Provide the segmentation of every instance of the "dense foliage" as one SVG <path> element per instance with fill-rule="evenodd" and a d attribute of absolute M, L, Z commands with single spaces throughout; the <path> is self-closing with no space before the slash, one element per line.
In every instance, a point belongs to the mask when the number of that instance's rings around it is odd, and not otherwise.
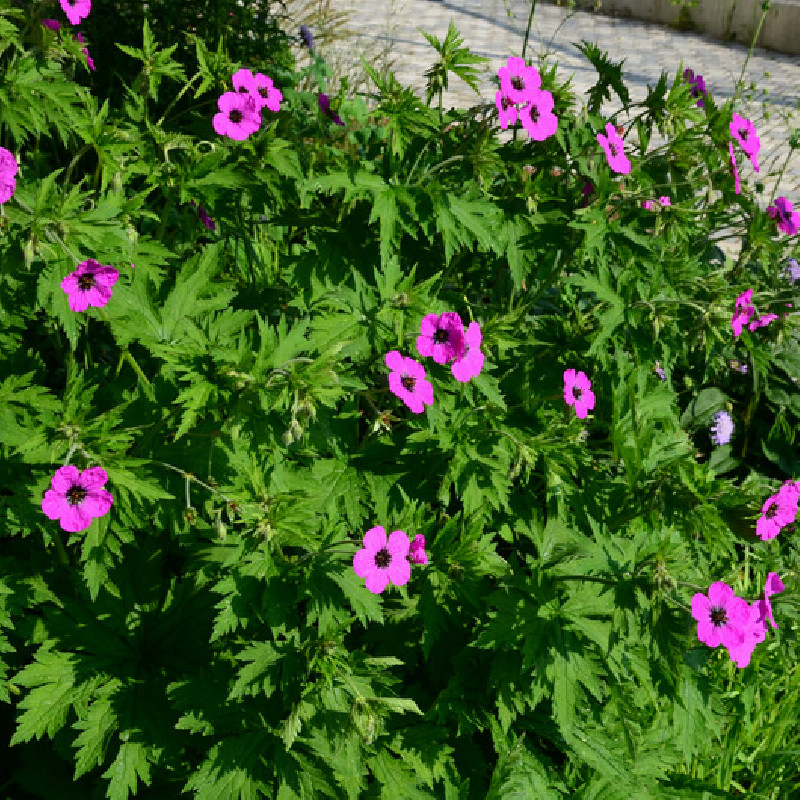
<path fill-rule="evenodd" d="M 800 470 L 794 448 L 800 414 L 796 272 L 798 237 L 783 231 L 793 218 L 760 192 L 731 121 L 738 108 L 675 70 L 632 104 L 618 65 L 587 42 L 581 48 L 599 74 L 584 106 L 554 63 L 536 65 L 558 127 L 531 139 L 538 111 L 511 135 L 498 128 L 508 103 L 445 110 L 441 96 L 451 80 L 475 84 L 478 59 L 453 30 L 432 44 L 426 99 L 370 66 L 372 94 L 352 97 L 332 83 L 321 53 L 277 49 L 267 61 L 207 31 L 164 41 L 146 21 L 136 44 L 109 22 L 79 43 L 69 30 L 41 27 L 39 13 L 0 0 L 0 145 L 15 157 L 15 189 L 0 210 L 0 704 L 2 797 L 67 798 L 510 798 L 791 797 L 800 792 L 798 538 L 785 516 L 771 539 L 756 534 L 763 503 Z M 740 669 L 723 648 L 699 642 L 694 597 L 721 581 L 754 602 L 774 571 L 786 588 L 771 598 L 776 624 Z M 373 527 L 424 537 L 427 564 L 412 557 L 411 579 L 370 592 L 353 561 Z M 262 109 L 257 131 L 239 141 L 217 132 L 218 102 L 241 67 L 270 76 L 280 110 Z M 466 380 L 419 345 L 423 320 L 446 313 L 480 325 L 483 362 Z M 389 352 L 423 363 L 433 399 L 412 410 L 390 383 Z M 630 172 L 609 167 L 620 126 Z M 88 492 L 87 526 L 65 520 Z"/>

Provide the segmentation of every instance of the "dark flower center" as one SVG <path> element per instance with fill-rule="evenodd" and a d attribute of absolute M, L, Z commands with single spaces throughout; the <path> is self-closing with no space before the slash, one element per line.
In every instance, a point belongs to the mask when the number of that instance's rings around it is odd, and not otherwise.
<path fill-rule="evenodd" d="M 726 611 L 723 607 L 712 607 L 710 610 L 710 618 L 712 623 L 716 626 L 720 626 L 725 624 L 727 620 L 727 616 Z"/>
<path fill-rule="evenodd" d="M 612 157 L 616 157 L 618 154 L 617 146 L 615 142 L 609 142 L 609 149 L 611 153 Z"/>
<path fill-rule="evenodd" d="M 269 94 L 269 90 L 266 86 L 262 86 L 258 89 L 260 95 L 265 98 L 268 98 Z"/>
<path fill-rule="evenodd" d="M 71 486 L 69 490 L 66 492 L 66 496 L 70 505 L 78 505 L 86 498 L 87 494 L 86 489 L 77 484 Z"/>
<path fill-rule="evenodd" d="M 573 388 L 573 396 L 576 401 L 580 400 L 582 396 L 582 391 L 579 387 L 575 386 Z"/>
<path fill-rule="evenodd" d="M 766 519 L 771 519 L 777 514 L 778 510 L 778 505 L 779 504 L 775 503 L 769 507 L 766 511 L 764 515 Z"/>
<path fill-rule="evenodd" d="M 530 115 L 533 122 L 536 123 L 538 122 L 540 115 L 539 109 L 536 105 L 532 103 L 530 107 Z"/>
<path fill-rule="evenodd" d="M 443 344 L 448 342 L 449 338 L 449 334 L 447 330 L 440 328 L 436 330 L 433 336 L 434 342 L 438 344 Z"/>
<path fill-rule="evenodd" d="M 238 90 L 239 93 L 243 93 L 243 94 L 248 92 L 247 88 L 244 86 L 240 86 Z"/>
<path fill-rule="evenodd" d="M 388 567 L 391 562 L 391 555 L 387 548 L 383 548 L 376 553 L 375 558 L 375 565 L 380 568 L 384 568 Z"/>
<path fill-rule="evenodd" d="M 739 134 L 741 139 L 743 140 L 747 140 L 748 134 L 748 133 L 747 129 L 743 128 L 739 130 Z"/>
<path fill-rule="evenodd" d="M 409 391 L 413 391 L 415 384 L 415 378 L 411 376 L 407 375 L 403 375 L 401 379 L 401 383 L 405 389 Z"/>
<path fill-rule="evenodd" d="M 523 90 L 524 86 L 524 82 L 520 76 L 515 76 L 511 78 L 511 84 L 515 89 L 519 91 Z"/>
<path fill-rule="evenodd" d="M 229 117 L 230 121 L 234 123 L 238 123 L 242 121 L 243 116 L 240 110 L 235 109 L 230 112 Z"/>
<path fill-rule="evenodd" d="M 95 285 L 95 278 L 93 274 L 84 274 L 78 277 L 78 288 L 83 291 L 87 291 Z"/>

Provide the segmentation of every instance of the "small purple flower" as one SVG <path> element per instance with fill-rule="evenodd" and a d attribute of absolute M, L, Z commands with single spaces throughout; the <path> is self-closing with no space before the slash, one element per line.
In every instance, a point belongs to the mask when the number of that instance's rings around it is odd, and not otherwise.
<path fill-rule="evenodd" d="M 299 34 L 301 41 L 304 46 L 310 50 L 313 50 L 314 39 L 310 28 L 304 24 L 299 27 Z"/>
<path fill-rule="evenodd" d="M 407 534 L 402 531 L 393 531 L 388 538 L 384 527 L 376 526 L 367 531 L 363 538 L 363 548 L 357 551 L 352 565 L 357 576 L 366 578 L 366 588 L 374 594 L 381 594 L 390 582 L 397 586 L 405 585 L 409 581 L 411 574 L 411 565 L 408 559 L 409 541 Z"/>
<path fill-rule="evenodd" d="M 49 18 L 47 19 L 41 19 L 41 25 L 53 31 L 59 31 L 61 28 L 61 24 L 58 20 Z"/>
<path fill-rule="evenodd" d="M 425 537 L 421 534 L 417 534 L 411 543 L 409 553 L 409 558 L 412 564 L 423 565 L 428 565 L 428 557 L 425 551 Z"/>
<path fill-rule="evenodd" d="M 718 411 L 714 417 L 714 424 L 711 428 L 711 438 L 714 445 L 719 446 L 728 444 L 731 440 L 734 429 L 734 423 L 730 414 L 725 411 Z"/>
<path fill-rule="evenodd" d="M 690 92 L 693 97 L 699 98 L 696 105 L 702 108 L 704 105 L 704 100 L 708 95 L 704 79 L 700 74 L 696 74 L 690 69 L 685 69 L 683 75 L 684 80 L 691 86 Z"/>
<path fill-rule="evenodd" d="M 99 467 L 90 468 L 80 472 L 77 467 L 70 465 L 59 468 L 51 479 L 51 488 L 45 492 L 42 503 L 42 510 L 50 520 L 59 519 L 62 529 L 69 532 L 79 532 L 89 528 L 92 518 L 102 517 L 109 511 L 113 502 L 113 496 L 101 487 L 109 480 L 105 470 Z"/>
<path fill-rule="evenodd" d="M 118 280 L 119 272 L 113 267 L 106 265 L 101 265 L 96 259 L 89 259 L 80 263 L 78 269 L 67 276 L 61 281 L 61 288 L 67 293 L 70 309 L 75 312 L 85 311 L 89 306 L 102 307 L 108 303 L 112 295 L 112 288 Z"/>
<path fill-rule="evenodd" d="M 761 147 L 761 143 L 754 125 L 750 120 L 743 117 L 734 112 L 732 116 L 732 120 L 730 124 L 730 130 L 731 134 L 736 140 L 750 159 L 755 171 L 758 172 L 759 168 L 756 158 Z"/>
<path fill-rule="evenodd" d="M 775 199 L 775 204 L 768 206 L 767 212 L 770 217 L 776 220 L 778 229 L 788 235 L 793 235 L 797 234 L 800 227 L 800 213 L 794 211 L 792 203 L 787 198 L 782 196 Z"/>
<path fill-rule="evenodd" d="M 392 370 L 388 377 L 390 390 L 406 404 L 413 413 L 418 414 L 424 412 L 425 406 L 433 404 L 433 394 L 432 385 L 425 378 L 425 371 L 423 366 L 409 357 L 404 357 L 397 351 L 393 350 L 388 352 L 385 357 L 386 364 Z"/>
<path fill-rule="evenodd" d="M 467 329 L 464 338 L 466 348 L 463 356 L 452 364 L 451 371 L 455 379 L 460 382 L 467 382 L 480 374 L 485 358 L 480 348 L 482 337 L 479 323 L 472 321 Z"/>
<path fill-rule="evenodd" d="M 620 174 L 628 174 L 631 170 L 631 165 L 629 160 L 624 151 L 624 141 L 619 135 L 613 124 L 609 122 L 606 126 L 606 135 L 599 133 L 595 136 L 606 154 L 609 167 L 614 171 Z"/>
<path fill-rule="evenodd" d="M 654 370 L 657 375 L 661 381 L 666 381 L 666 374 L 660 362 L 661 361 L 656 361 L 656 366 L 655 364 Z"/>
<path fill-rule="evenodd" d="M 345 125 L 338 113 L 332 110 L 329 97 L 324 93 L 319 93 L 318 100 L 319 107 L 322 113 L 336 124 L 341 126 Z"/>
<path fill-rule="evenodd" d="M 207 229 L 214 230 L 216 229 L 215 221 L 211 218 L 201 204 L 198 206 L 194 200 L 190 200 L 190 204 L 194 207 L 198 209 L 198 216 Z"/>
<path fill-rule="evenodd" d="M 800 280 L 800 265 L 796 259 L 789 259 L 785 271 L 785 277 L 793 283 Z"/>
<path fill-rule="evenodd" d="M 564 398 L 567 405 L 574 406 L 576 415 L 579 419 L 585 419 L 590 411 L 595 407 L 595 395 L 591 389 L 591 384 L 585 373 L 571 368 L 564 371 L 563 375 L 564 383 Z"/>
<path fill-rule="evenodd" d="M 420 334 L 417 339 L 417 348 L 422 357 L 432 357 L 437 364 L 444 364 L 449 361 L 461 359 L 464 355 L 466 346 L 462 320 L 457 312 L 446 312 L 439 316 L 430 313 L 424 317 L 420 325 Z"/>

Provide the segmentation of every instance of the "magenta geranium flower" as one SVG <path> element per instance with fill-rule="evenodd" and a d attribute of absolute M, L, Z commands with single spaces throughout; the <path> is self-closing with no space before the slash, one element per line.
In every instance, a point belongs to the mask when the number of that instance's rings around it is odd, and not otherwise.
<path fill-rule="evenodd" d="M 770 323 L 778 318 L 777 314 L 768 313 L 750 322 L 748 327 L 751 332 L 761 327 L 766 327 Z"/>
<path fill-rule="evenodd" d="M 85 530 L 90 526 L 92 518 L 102 517 L 110 510 L 113 500 L 112 494 L 101 487 L 109 480 L 105 470 L 99 467 L 88 468 L 81 473 L 74 465 L 60 467 L 51 479 L 51 488 L 45 492 L 42 503 L 42 510 L 50 520 L 59 519 L 62 529 L 69 532 L 79 532 Z"/>
<path fill-rule="evenodd" d="M 738 296 L 736 302 L 733 317 L 731 322 L 734 336 L 735 339 L 741 334 L 743 329 L 750 321 L 755 312 L 755 308 L 752 304 L 752 288 Z"/>
<path fill-rule="evenodd" d="M 496 107 L 498 109 L 499 123 L 502 129 L 506 129 L 510 126 L 514 126 L 517 122 L 518 110 L 516 106 L 508 97 L 504 95 L 502 91 L 497 91 L 495 98 Z"/>
<path fill-rule="evenodd" d="M 363 538 L 363 548 L 357 551 L 352 565 L 357 576 L 366 578 L 366 589 L 375 594 L 381 594 L 390 582 L 397 586 L 405 585 L 409 581 L 411 573 L 411 565 L 407 557 L 409 552 L 409 539 L 404 531 L 393 531 L 388 538 L 384 527 L 376 526 L 367 531 Z"/>
<path fill-rule="evenodd" d="M 592 391 L 590 381 L 584 372 L 573 369 L 566 369 L 563 374 L 564 382 L 564 398 L 567 405 L 574 406 L 577 418 L 585 419 L 589 411 L 595 407 L 595 395 Z"/>
<path fill-rule="evenodd" d="M 80 264 L 77 270 L 71 273 L 61 281 L 61 288 L 67 293 L 70 307 L 72 311 L 79 312 L 85 311 L 89 306 L 102 307 L 108 303 L 112 295 L 112 288 L 118 279 L 119 273 L 114 267 L 101 265 L 96 259 L 88 259 Z"/>
<path fill-rule="evenodd" d="M 255 80 L 258 95 L 262 106 L 266 106 L 270 111 L 277 112 L 280 110 L 280 103 L 283 98 L 281 91 L 275 87 L 273 82 L 269 77 L 262 73 L 256 73 Z"/>
<path fill-rule="evenodd" d="M 609 122 L 606 126 L 606 135 L 598 133 L 596 137 L 606 154 L 609 167 L 616 172 L 620 174 L 628 174 L 632 168 L 630 162 L 624 151 L 624 142 L 617 132 L 613 124 Z"/>
<path fill-rule="evenodd" d="M 409 558 L 412 564 L 424 565 L 428 565 L 428 557 L 425 551 L 425 537 L 421 534 L 416 535 L 411 543 L 409 553 Z"/>
<path fill-rule="evenodd" d="M 59 31 L 61 27 L 61 23 L 57 20 L 48 18 L 49 19 L 41 19 L 41 25 L 53 31 Z"/>
<path fill-rule="evenodd" d="M 97 71 L 93 60 L 89 52 L 88 48 L 83 48 L 83 53 L 86 58 L 88 67 L 93 71 Z M 78 42 L 85 45 L 85 40 L 82 34 L 79 31 L 76 35 Z"/>
<path fill-rule="evenodd" d="M 480 348 L 482 337 L 479 323 L 471 322 L 467 329 L 464 339 L 465 343 L 465 351 L 463 356 L 451 365 L 451 371 L 455 379 L 460 382 L 468 382 L 472 377 L 476 377 L 480 374 L 485 358 Z"/>
<path fill-rule="evenodd" d="M 215 230 L 216 226 L 215 222 L 208 214 L 201 203 L 199 207 L 194 200 L 190 200 L 190 204 L 198 210 L 198 216 L 207 229 Z"/>
<path fill-rule="evenodd" d="M 740 192 L 740 179 L 737 162 L 736 161 L 732 141 L 729 141 L 729 149 L 731 166 L 735 182 L 735 192 L 738 196 Z"/>
<path fill-rule="evenodd" d="M 696 104 L 699 108 L 704 106 L 704 98 L 708 96 L 705 84 L 704 79 L 700 74 L 696 74 L 690 69 L 685 69 L 683 75 L 684 80 L 691 86 L 691 95 L 696 98 L 699 98 Z"/>
<path fill-rule="evenodd" d="M 730 130 L 733 137 L 737 140 L 739 144 L 750 159 L 755 171 L 759 173 L 759 167 L 757 161 L 757 156 L 761 146 L 761 143 L 754 125 L 750 120 L 743 117 L 734 112 L 732 116 L 732 120 L 730 124 Z"/>
<path fill-rule="evenodd" d="M 91 8 L 91 0 L 60 0 L 60 4 L 69 21 L 73 25 L 78 25 L 81 21 L 89 15 Z"/>
<path fill-rule="evenodd" d="M 715 582 L 708 588 L 708 597 L 702 593 L 695 594 L 692 599 L 692 615 L 698 623 L 697 635 L 700 641 L 712 647 L 722 644 L 728 647 L 735 647 L 741 644 L 744 638 L 744 632 L 750 623 L 750 605 L 742 598 L 735 596 L 732 589 L 723 582 Z"/>
<path fill-rule="evenodd" d="M 773 628 L 778 627 L 774 619 L 773 613 L 769 597 L 785 590 L 785 586 L 776 572 L 770 572 L 765 583 L 762 597 L 757 601 L 761 619 L 768 620 Z"/>
<path fill-rule="evenodd" d="M 654 203 L 653 201 L 645 200 L 642 203 L 642 207 L 648 210 L 658 211 L 660 207 L 671 206 L 671 200 L 669 196 L 662 196 L 658 198 L 658 204 Z"/>
<path fill-rule="evenodd" d="M 797 234 L 800 227 L 800 213 L 794 212 L 792 203 L 787 198 L 782 196 L 775 199 L 775 204 L 767 207 L 767 212 L 770 217 L 776 220 L 778 229 L 788 235 L 793 235 Z"/>
<path fill-rule="evenodd" d="M 423 366 L 409 357 L 403 357 L 397 350 L 386 353 L 386 365 L 392 370 L 388 377 L 390 390 L 404 402 L 413 413 L 422 413 L 426 405 L 431 405 L 433 401 L 432 385 L 425 378 L 425 371 Z"/>
<path fill-rule="evenodd" d="M 245 139 L 260 128 L 261 122 L 261 116 L 254 98 L 249 92 L 226 92 L 218 100 L 219 113 L 213 117 L 213 127 L 218 134 L 240 141 Z"/>
<path fill-rule="evenodd" d="M 430 313 L 424 317 L 420 325 L 420 334 L 417 340 L 417 348 L 422 357 L 432 357 L 437 364 L 444 364 L 453 359 L 459 359 L 463 357 L 466 345 L 462 320 L 457 312 L 446 312 L 439 316 Z"/>
<path fill-rule="evenodd" d="M 554 104 L 553 95 L 549 92 L 537 89 L 531 91 L 528 102 L 519 111 L 521 123 L 532 140 L 543 141 L 554 134 L 558 125 L 558 119 L 553 112 Z"/>
<path fill-rule="evenodd" d="M 742 640 L 737 644 L 727 646 L 728 652 L 732 660 L 740 668 L 744 668 L 750 664 L 751 657 L 756 645 L 764 640 L 766 636 L 766 624 L 761 616 L 759 604 L 757 603 L 747 604 L 747 616 L 741 630 L 742 634 Z"/>
<path fill-rule="evenodd" d="M 505 66 L 497 70 L 500 81 L 500 91 L 514 103 L 522 103 L 529 99 L 531 92 L 540 88 L 541 82 L 540 74 L 535 67 L 526 65 L 524 59 L 517 57 L 509 57 Z"/>
<path fill-rule="evenodd" d="M 781 529 L 794 521 L 798 508 L 797 494 L 791 490 L 781 491 L 767 498 L 762 507 L 762 515 L 756 522 L 756 535 L 766 541 L 773 539 L 780 533 Z"/>
<path fill-rule="evenodd" d="M 7 202 L 15 192 L 16 188 L 16 175 L 18 168 L 16 159 L 12 153 L 4 147 L 0 147 L 0 204 Z"/>

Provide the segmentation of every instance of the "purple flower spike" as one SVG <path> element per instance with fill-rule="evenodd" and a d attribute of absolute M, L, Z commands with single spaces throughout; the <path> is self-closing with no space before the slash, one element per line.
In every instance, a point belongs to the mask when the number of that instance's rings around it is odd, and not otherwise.
<path fill-rule="evenodd" d="M 310 28 L 304 24 L 299 27 L 299 34 L 302 44 L 310 50 L 313 50 L 314 39 Z"/>
<path fill-rule="evenodd" d="M 106 265 L 101 265 L 96 259 L 88 259 L 80 264 L 77 270 L 71 273 L 61 281 L 61 288 L 67 293 L 70 309 L 76 312 L 85 311 L 89 306 L 102 307 L 108 303 L 112 295 L 112 288 L 118 280 L 119 272 L 113 267 Z"/>
<path fill-rule="evenodd" d="M 439 316 L 430 313 L 424 317 L 420 325 L 420 334 L 417 340 L 417 348 L 422 357 L 432 357 L 437 364 L 444 364 L 454 359 L 461 359 L 464 355 L 466 346 L 462 320 L 457 312 L 446 312 Z"/>
<path fill-rule="evenodd" d="M 702 108 L 704 105 L 704 98 L 708 96 L 704 79 L 701 75 L 695 73 L 690 69 L 685 69 L 683 75 L 684 80 L 691 86 L 691 95 L 696 98 L 699 98 L 696 105 Z"/>
<path fill-rule="evenodd" d="M 76 467 L 71 465 L 59 468 L 51 480 L 51 488 L 45 492 L 42 503 L 42 510 L 50 520 L 59 519 L 62 529 L 69 532 L 79 532 L 89 528 L 92 518 L 101 517 L 108 513 L 113 502 L 113 496 L 101 487 L 108 481 L 108 474 L 100 467 L 89 468 L 81 473 Z"/>
<path fill-rule="evenodd" d="M 323 93 L 319 93 L 318 100 L 319 108 L 324 115 L 329 118 L 336 124 L 342 126 L 345 124 L 337 112 L 336 112 L 331 109 L 329 97 Z"/>
<path fill-rule="evenodd" d="M 584 372 L 573 369 L 566 369 L 563 375 L 564 381 L 564 398 L 566 403 L 575 408 L 576 416 L 580 419 L 585 419 L 590 411 L 595 407 L 595 395 L 591 389 L 590 381 Z"/>
<path fill-rule="evenodd" d="M 793 235 L 797 234 L 800 227 L 800 213 L 794 211 L 792 203 L 784 196 L 775 198 L 775 204 L 768 206 L 767 212 L 770 217 L 776 220 L 778 229 L 788 235 Z"/>
<path fill-rule="evenodd" d="M 698 639 L 712 648 L 722 644 L 729 648 L 741 645 L 744 639 L 744 631 L 749 626 L 751 613 L 749 604 L 742 598 L 735 596 L 732 589 L 723 582 L 715 582 L 708 588 L 708 596 L 701 593 L 695 594 L 692 599 L 692 615 L 698 623 Z"/>
<path fill-rule="evenodd" d="M 480 374 L 485 358 L 480 349 L 482 338 L 479 322 L 471 322 L 465 334 L 465 354 L 451 366 L 451 371 L 455 379 L 460 382 L 468 382 L 471 378 L 476 377 Z"/>
<path fill-rule="evenodd" d="M 404 402 L 412 412 L 418 414 L 424 411 L 425 405 L 433 404 L 433 394 L 432 385 L 425 378 L 425 371 L 423 366 L 409 357 L 403 357 L 397 350 L 386 353 L 386 365 L 392 370 L 388 377 L 390 390 Z"/>
<path fill-rule="evenodd" d="M 711 438 L 714 445 L 719 446 L 728 444 L 731 440 L 734 429 L 734 423 L 730 414 L 725 411 L 718 411 L 714 417 L 714 424 L 711 428 Z"/>
<path fill-rule="evenodd" d="M 628 174 L 631 170 L 631 164 L 624 152 L 624 141 L 619 135 L 613 124 L 609 122 L 606 126 L 606 135 L 599 133 L 595 136 L 606 154 L 609 167 L 616 172 L 620 174 Z"/>
<path fill-rule="evenodd" d="M 409 552 L 409 542 L 407 534 L 401 531 L 393 531 L 388 538 L 384 527 L 376 526 L 367 531 L 363 538 L 363 547 L 355 554 L 353 565 L 356 575 L 366 578 L 366 588 L 374 594 L 381 594 L 390 582 L 397 586 L 405 585 L 409 581 L 411 573 L 411 565 L 407 557 Z"/>

